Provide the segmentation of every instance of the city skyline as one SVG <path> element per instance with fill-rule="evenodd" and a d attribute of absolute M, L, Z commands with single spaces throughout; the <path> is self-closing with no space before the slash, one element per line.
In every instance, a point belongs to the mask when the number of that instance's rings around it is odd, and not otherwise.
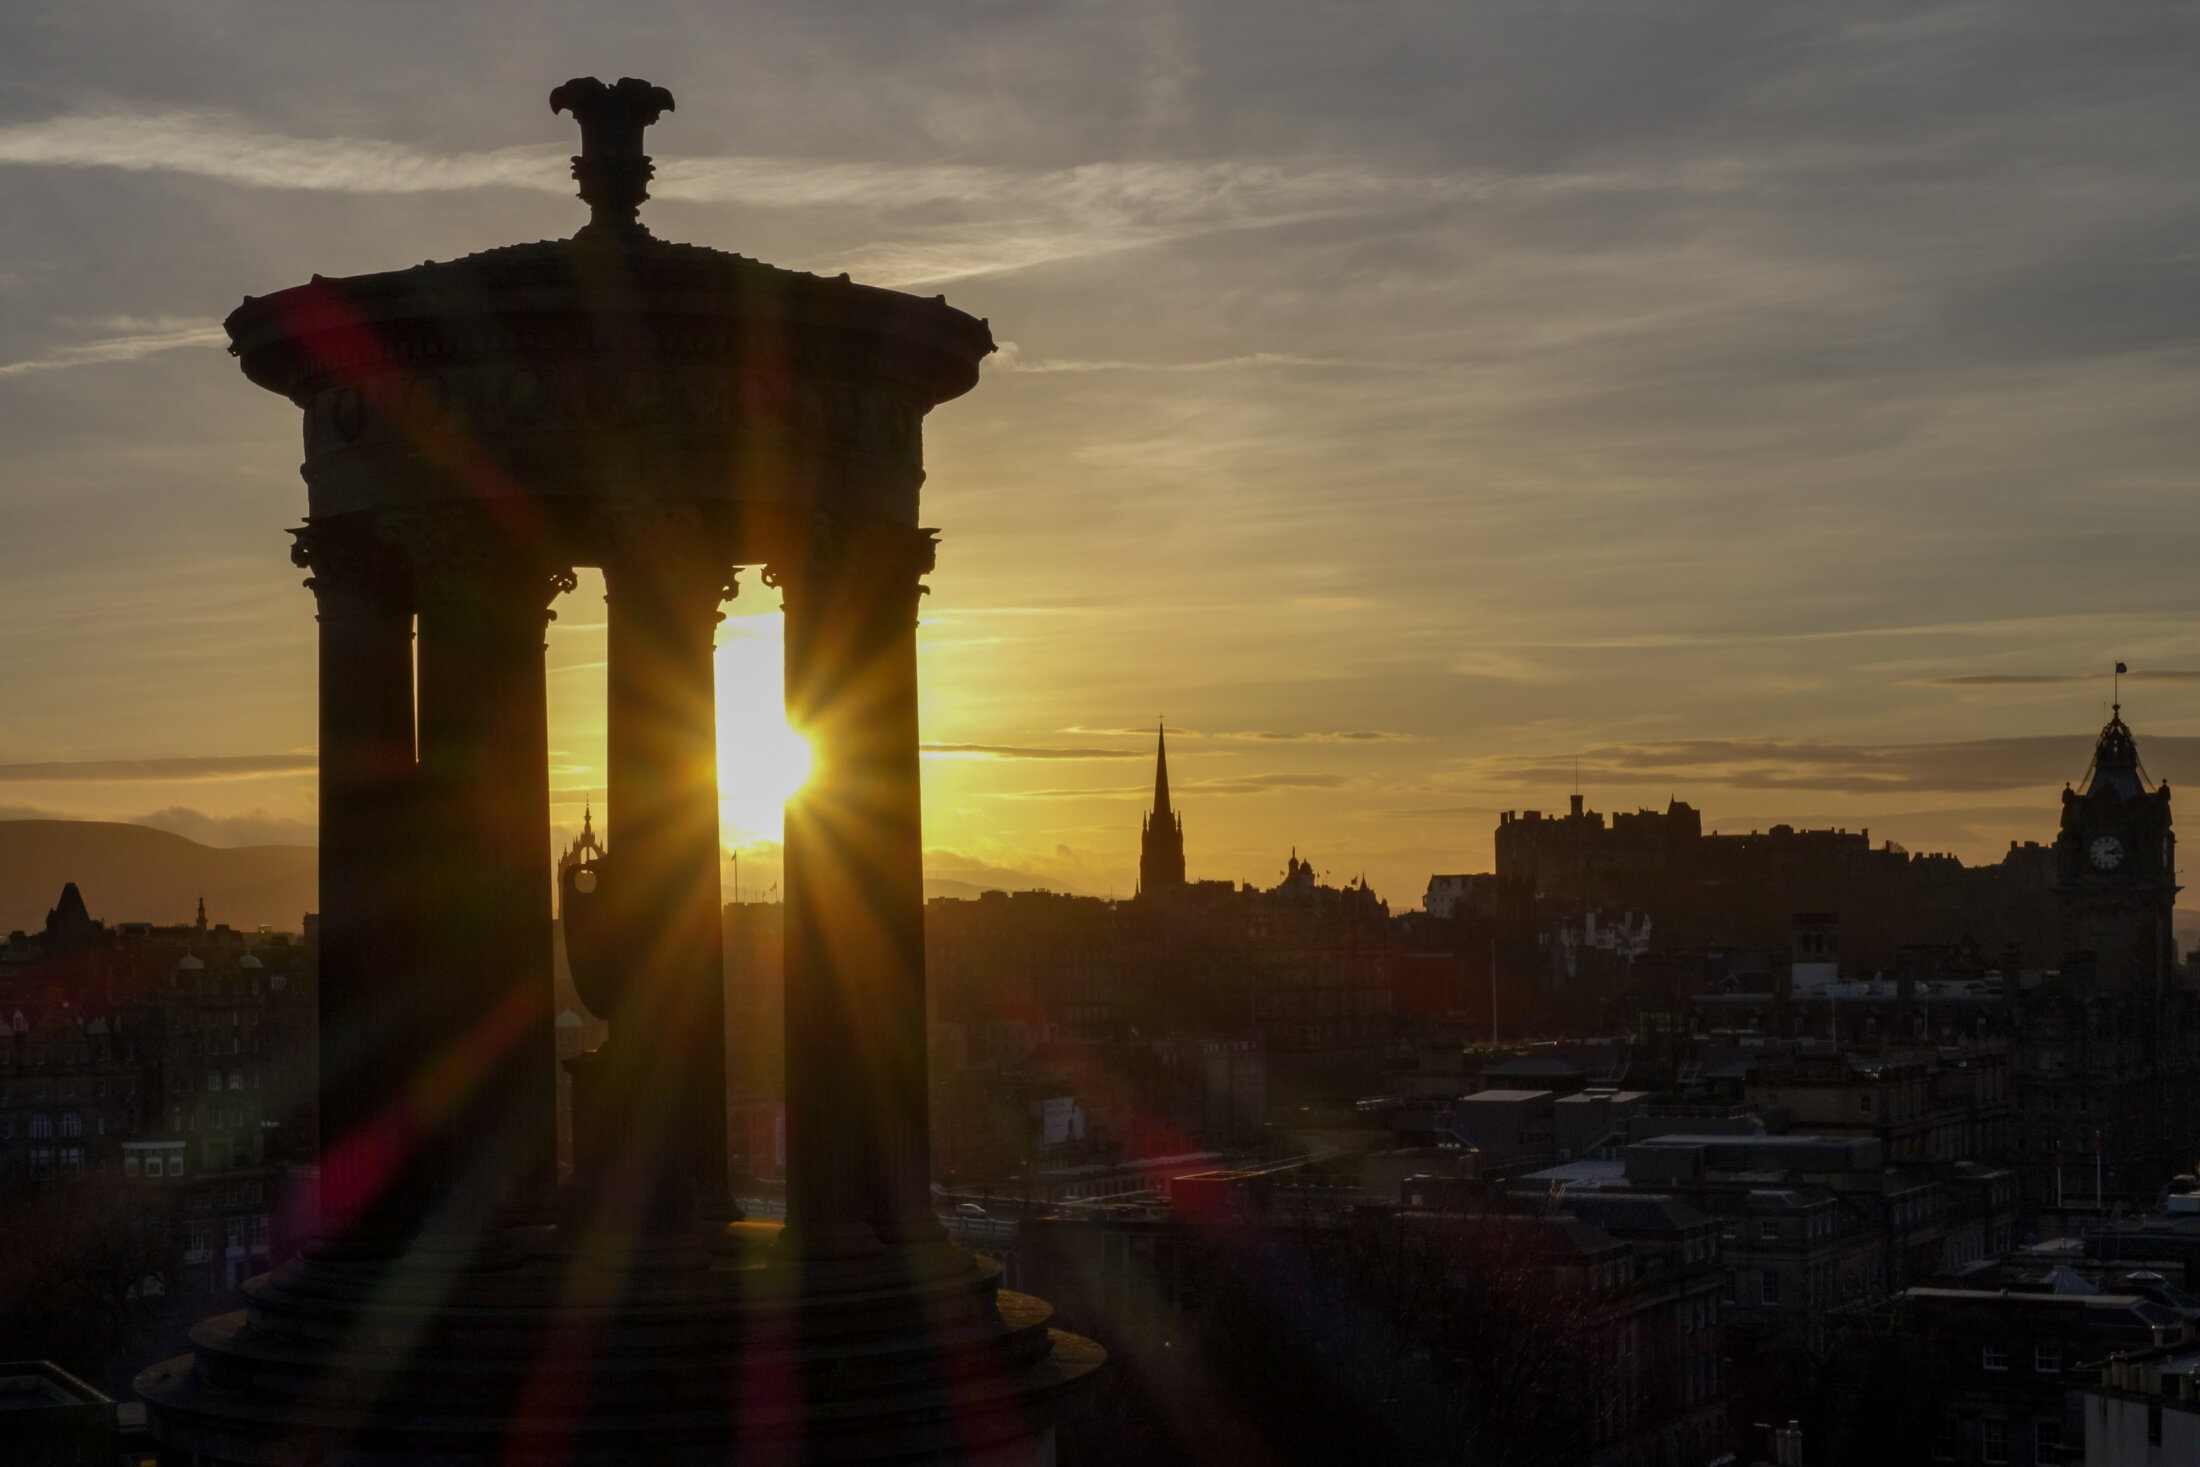
<path fill-rule="evenodd" d="M 1391 27 L 1198 11 L 751 15 L 718 24 L 648 7 L 615 22 L 621 66 L 678 83 L 682 109 L 657 130 L 659 231 L 780 264 L 952 297 L 1004 342 L 981 391 L 932 415 L 926 521 L 944 530 L 922 634 L 927 842 L 938 878 L 1130 893 L 1157 717 L 1167 715 L 1191 876 L 1270 881 L 1289 847 L 1410 907 L 1430 871 L 1485 869 L 1498 810 L 1563 807 L 1577 777 L 1592 809 L 1691 801 L 1714 829 L 1837 824 L 1978 862 L 2053 831 L 2057 788 L 2082 773 L 2114 661 L 2149 770 L 2181 784 L 2200 756 L 2200 645 L 2191 627 L 2192 279 L 2187 18 L 2090 20 L 2081 46 L 2053 22 L 1966 11 L 1565 19 L 1496 8 Z M 240 384 L 215 324 L 245 292 L 304 269 L 379 270 L 573 228 L 566 144 L 538 117 L 540 78 L 597 64 L 613 22 L 553 8 L 540 32 L 422 13 L 397 43 L 364 17 L 310 16 L 271 35 L 246 5 L 88 30 L 55 13 L 14 20 L 0 91 L 0 169 L 14 194 L 0 286 L 0 419 L 14 452 L 0 610 L 20 630 L 0 660 L 0 810 L 163 821 L 215 843 L 311 838 L 312 628 L 277 525 L 303 512 L 290 409 Z M 774 786 L 798 759 L 776 717 L 776 597 L 751 571 L 720 635 L 727 837 L 765 858 Z M 569 834 L 601 787 L 601 583 L 585 576 L 551 630 L 555 822 Z"/>

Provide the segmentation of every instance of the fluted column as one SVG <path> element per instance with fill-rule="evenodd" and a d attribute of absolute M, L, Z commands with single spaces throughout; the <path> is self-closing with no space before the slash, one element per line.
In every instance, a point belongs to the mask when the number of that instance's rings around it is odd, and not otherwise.
<path fill-rule="evenodd" d="M 418 610 L 418 733 L 421 822 L 420 965 L 429 990 L 418 995 L 426 1025 L 416 1090 L 450 1197 L 440 1228 L 444 1239 L 464 1247 L 509 1219 L 547 1217 L 555 1172 L 555 1066 L 544 635 L 550 599 L 574 583 L 525 533 L 499 526 L 485 514 L 456 509 L 393 519 L 390 530 L 413 562 Z"/>
<path fill-rule="evenodd" d="M 607 846 L 616 928 L 627 936 L 626 971 L 609 1050 L 636 1073 L 633 1094 L 655 1119 L 630 1108 L 631 1144 L 661 1149 L 665 1165 L 679 1170 L 698 1216 L 713 1221 L 735 1216 L 727 1171 L 724 991 L 714 651 L 720 604 L 736 592 L 730 566 L 709 551 L 695 515 L 682 506 L 623 506 L 598 516 L 604 544 L 607 611 Z"/>
<path fill-rule="evenodd" d="M 799 1256 L 833 1256 L 942 1239 L 930 1200 L 921 824 L 915 631 L 919 578 L 933 566 L 932 533 L 905 526 L 820 519 L 800 550 L 770 568 L 785 600 L 788 717 L 812 744 L 812 778 L 787 809 L 785 867 L 789 1247 Z"/>
<path fill-rule="evenodd" d="M 406 870 L 414 850 L 409 824 L 414 784 L 413 628 L 409 575 L 363 515 L 313 522 L 296 532 L 293 560 L 312 571 L 319 633 L 319 1133 L 322 1251 L 373 1255 L 397 1252 L 419 1210 L 421 1177 L 406 1078 L 417 1047 L 407 935 Z"/>

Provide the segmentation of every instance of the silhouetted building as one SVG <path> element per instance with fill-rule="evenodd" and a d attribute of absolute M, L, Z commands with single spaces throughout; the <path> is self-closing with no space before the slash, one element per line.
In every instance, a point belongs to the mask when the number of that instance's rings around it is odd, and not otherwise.
<path fill-rule="evenodd" d="M 2053 913 L 2059 928 L 2061 962 L 2045 972 L 2002 974 L 2007 997 L 2017 1115 L 2012 1157 L 2034 1205 L 2060 1209 L 2080 1199 L 2091 1205 L 2149 1203 L 2168 1178 L 2191 1168 L 2200 1134 L 2200 998 L 2189 975 L 2177 964 L 2171 920 L 2177 890 L 2169 788 L 2148 780 L 2120 707 L 2101 731 L 2082 788 L 2064 791 L 2061 829 L 2054 847 Z"/>
<path fill-rule="evenodd" d="M 92 919 L 76 883 L 67 882 L 56 905 L 48 911 L 43 930 L 45 952 L 54 954 L 96 943 L 103 934 L 103 925 Z M 199 903 L 199 920 L 204 921 L 204 900 Z"/>
<path fill-rule="evenodd" d="M 2085 953 L 2094 983 L 2106 993 L 2141 992 L 2159 1004 L 2177 969 L 2172 915 L 2178 890 L 2168 784 L 2153 785 L 2144 771 L 2132 733 L 2120 716 L 2120 704 L 2098 736 L 2094 756 L 2079 790 L 2063 790 L 2060 832 L 2055 844 L 2056 888 L 2064 954 Z"/>
<path fill-rule="evenodd" d="M 1656 949 L 1789 952 L 1805 933 L 1795 925 L 1798 913 L 1839 924 L 1839 952 L 1805 957 L 1868 973 L 1893 966 L 1904 944 L 1986 941 L 2018 948 L 2035 964 L 2052 964 L 2062 953 L 2050 891 L 2053 876 L 2040 848 L 2015 847 L 1995 866 L 1971 868 L 1949 855 L 1909 853 L 1890 841 L 1874 848 L 1868 831 L 1800 830 L 1785 824 L 1743 834 L 1705 834 L 1699 811 L 1676 799 L 1665 810 L 1605 815 L 1585 809 L 1576 795 L 1569 815 L 1549 817 L 1536 810 L 1502 812 L 1495 836 L 1497 878 L 1530 887 L 1540 924 L 1555 928 L 1588 911 L 1640 922 Z M 1431 895 L 1440 905 L 1453 906 L 1480 878 L 1450 878 Z"/>

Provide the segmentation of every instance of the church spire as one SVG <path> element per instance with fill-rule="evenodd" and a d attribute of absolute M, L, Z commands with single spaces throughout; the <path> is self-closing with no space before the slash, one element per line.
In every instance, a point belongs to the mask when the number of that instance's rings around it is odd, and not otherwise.
<path fill-rule="evenodd" d="M 1168 780 L 1164 727 L 1157 732 L 1157 762 L 1153 810 L 1143 823 L 1140 864 L 1140 892 L 1146 894 L 1184 886 L 1186 881 L 1181 818 L 1172 810 Z"/>
<path fill-rule="evenodd" d="M 1157 761 L 1153 813 L 1158 817 L 1168 817 L 1172 812 L 1171 807 L 1166 757 L 1165 728 L 1165 723 L 1159 727 L 1157 734 Z"/>

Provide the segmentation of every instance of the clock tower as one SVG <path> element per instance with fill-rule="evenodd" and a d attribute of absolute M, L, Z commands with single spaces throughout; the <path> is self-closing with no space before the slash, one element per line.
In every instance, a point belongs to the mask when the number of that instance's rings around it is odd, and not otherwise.
<path fill-rule="evenodd" d="M 2057 854 L 2057 896 L 2066 953 L 2089 953 L 2095 980 L 2104 991 L 2147 992 L 2167 982 L 2177 960 L 2171 919 L 2177 890 L 2169 785 L 2150 782 L 2140 762 L 2132 733 L 2120 716 L 2120 704 L 2098 737 L 2093 759 L 2080 790 L 2065 788 Z"/>

